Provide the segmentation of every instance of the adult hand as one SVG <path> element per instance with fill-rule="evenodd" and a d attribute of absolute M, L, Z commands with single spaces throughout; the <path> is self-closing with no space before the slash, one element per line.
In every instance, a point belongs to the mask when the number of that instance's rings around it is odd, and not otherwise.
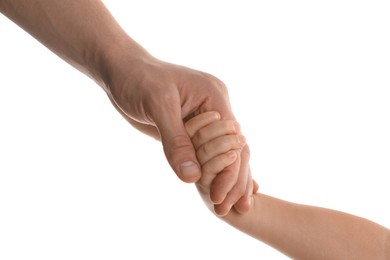
<path fill-rule="evenodd" d="M 113 55 L 105 70 L 109 75 L 105 84 L 105 88 L 113 104 L 129 123 L 142 132 L 162 141 L 163 147 L 166 157 L 172 168 L 180 179 L 185 182 L 196 182 L 201 176 L 201 170 L 191 141 L 184 126 L 184 122 L 193 116 L 206 111 L 219 111 L 213 115 L 225 119 L 235 119 L 231 109 L 227 89 L 221 81 L 212 75 L 199 71 L 161 61 L 142 51 L 134 59 L 134 52 L 130 53 L 127 58 L 121 50 L 119 56 Z M 239 212 L 246 212 L 249 208 L 249 198 L 245 195 L 252 193 L 253 188 L 252 177 L 239 171 L 242 167 L 239 153 L 238 158 L 234 164 L 228 167 L 213 180 L 210 195 L 211 201 L 216 204 L 215 209 L 219 215 L 226 215 L 234 204 Z"/>
<path fill-rule="evenodd" d="M 141 131 L 162 141 L 166 157 L 179 178 L 186 182 L 193 182 L 199 179 L 201 174 L 194 149 L 183 125 L 183 121 L 195 114 L 206 111 L 218 111 L 223 119 L 235 119 L 230 107 L 226 88 L 222 82 L 209 74 L 157 60 L 146 52 L 143 48 L 128 36 L 101 1 L 93 0 L 67 0 L 2 0 L 0 4 L 0 11 L 63 59 L 93 79 L 104 88 L 112 102 L 118 110 L 132 125 Z M 246 211 L 248 199 L 242 197 L 252 184 L 252 177 L 236 173 L 240 167 L 240 155 L 237 162 L 220 174 L 212 184 L 211 199 L 223 212 L 228 211 L 234 203 L 239 211 Z"/>

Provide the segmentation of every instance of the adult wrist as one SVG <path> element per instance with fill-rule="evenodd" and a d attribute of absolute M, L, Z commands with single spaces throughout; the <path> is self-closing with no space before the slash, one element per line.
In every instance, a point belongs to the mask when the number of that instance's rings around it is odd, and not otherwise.
<path fill-rule="evenodd" d="M 146 60 L 153 58 L 145 49 L 129 37 L 124 38 L 126 39 L 113 40 L 108 43 L 94 49 L 92 54 L 90 56 L 88 61 L 89 65 L 90 76 L 105 90 L 108 95 L 110 95 L 112 91 L 112 87 L 123 82 L 120 82 L 123 76 L 132 74 L 136 75 L 136 70 L 138 70 L 141 64 L 146 62 Z"/>

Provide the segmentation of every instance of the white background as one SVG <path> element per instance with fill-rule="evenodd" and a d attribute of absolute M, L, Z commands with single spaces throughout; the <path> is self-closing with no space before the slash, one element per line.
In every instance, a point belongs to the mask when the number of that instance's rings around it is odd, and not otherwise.
<path fill-rule="evenodd" d="M 209 72 L 220 78 L 229 88 L 232 106 L 250 145 L 252 153 L 251 166 L 261 192 L 291 201 L 337 209 L 368 218 L 390 228 L 389 190 L 390 156 L 390 5 L 385 1 L 239 1 L 145 1 L 104 1 L 118 21 L 131 36 L 158 58 Z M 132 129 L 113 108 L 102 90 L 92 81 L 61 60 L 4 17 L 0 17 L 0 259 L 244 259 L 287 259 L 280 253 L 221 222 L 204 207 L 193 186 L 180 182 L 166 162 L 160 144 Z"/>

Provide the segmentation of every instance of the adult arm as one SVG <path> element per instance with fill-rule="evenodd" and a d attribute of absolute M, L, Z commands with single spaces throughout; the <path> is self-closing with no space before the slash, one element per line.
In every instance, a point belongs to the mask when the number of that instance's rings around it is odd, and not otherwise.
<path fill-rule="evenodd" d="M 97 0 L 0 0 L 0 11 L 64 60 L 93 79 L 104 89 L 115 108 L 122 114 L 129 123 L 142 132 L 162 141 L 165 154 L 169 163 L 180 179 L 186 182 L 193 182 L 199 179 L 201 174 L 193 146 L 184 128 L 183 119 L 204 111 L 214 110 L 219 112 L 223 119 L 234 119 L 229 102 L 227 90 L 221 81 L 206 73 L 164 62 L 155 58 L 130 37 L 125 32 L 106 8 L 102 2 Z M 241 164 L 239 158 L 236 163 L 228 168 L 214 180 L 211 198 L 221 212 L 225 215 L 232 205 L 236 205 L 239 210 L 244 211 L 248 210 L 248 199 L 244 195 L 253 189 L 251 176 L 236 173 Z"/>

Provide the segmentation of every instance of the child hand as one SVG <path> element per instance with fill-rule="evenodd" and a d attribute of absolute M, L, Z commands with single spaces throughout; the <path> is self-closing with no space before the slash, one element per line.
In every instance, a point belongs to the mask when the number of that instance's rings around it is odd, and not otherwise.
<path fill-rule="evenodd" d="M 212 189 L 215 184 L 214 180 L 219 173 L 223 172 L 225 168 L 232 164 L 237 160 L 240 159 L 241 149 L 246 149 L 245 162 L 238 164 L 242 168 L 236 170 L 245 178 L 238 178 L 235 187 L 237 186 L 241 188 L 234 191 L 242 193 L 238 196 L 239 200 L 250 201 L 248 198 L 252 193 L 257 191 L 257 184 L 254 184 L 248 168 L 249 152 L 244 136 L 241 135 L 238 123 L 233 120 L 219 120 L 212 116 L 212 112 L 208 112 L 196 116 L 184 124 L 196 150 L 197 157 L 202 169 L 202 175 L 200 179 L 196 184 L 199 191 L 206 204 L 218 215 L 223 216 L 227 214 L 230 210 L 231 206 L 237 204 L 237 200 L 230 202 L 230 206 L 226 207 L 227 203 L 223 205 L 214 203 L 212 197 Z M 242 203 L 240 208 L 235 207 L 239 211 L 242 207 L 250 209 L 248 203 Z M 237 194 L 233 194 L 231 197 L 237 197 Z M 232 189 L 230 192 L 234 192 Z"/>

